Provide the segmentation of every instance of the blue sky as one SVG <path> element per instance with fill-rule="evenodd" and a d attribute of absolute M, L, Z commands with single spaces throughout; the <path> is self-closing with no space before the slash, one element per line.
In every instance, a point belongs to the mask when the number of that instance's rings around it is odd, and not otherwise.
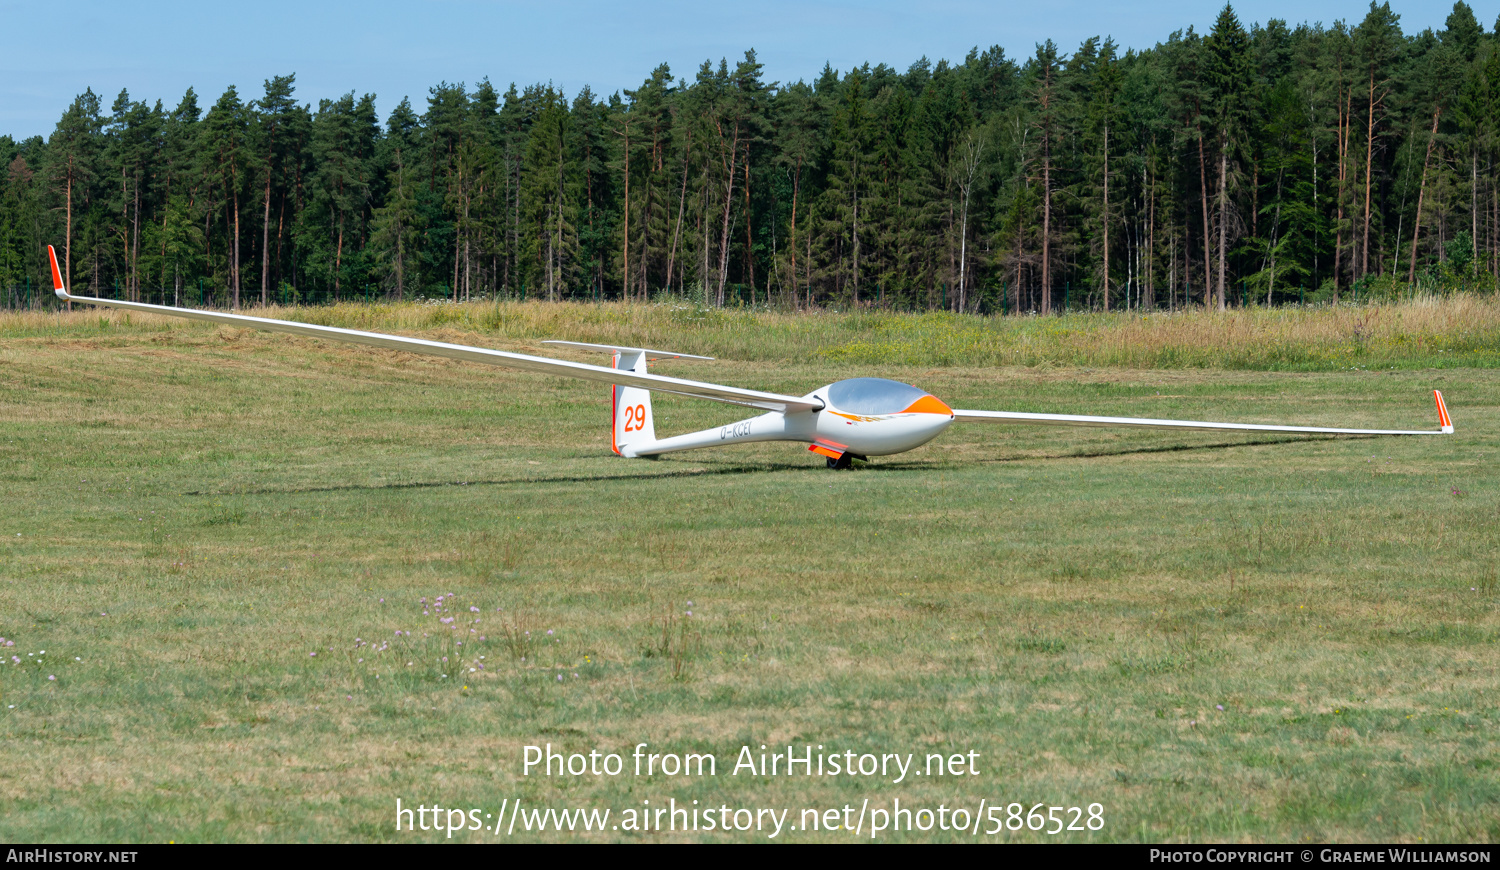
<path fill-rule="evenodd" d="M 350 91 L 376 93 L 382 118 L 406 95 L 421 110 L 429 87 L 441 81 L 474 83 L 487 76 L 498 86 L 551 81 L 572 96 L 586 83 L 601 95 L 636 86 L 662 61 L 670 64 L 674 75 L 691 79 L 703 59 L 735 61 L 753 46 L 770 81 L 812 79 L 827 62 L 840 71 L 867 61 L 903 69 L 922 56 L 960 60 L 972 46 L 1002 45 L 1010 56 L 1028 56 L 1037 42 L 1050 37 L 1067 53 L 1090 35 L 1111 35 L 1125 47 L 1147 47 L 1188 24 L 1207 31 L 1223 3 L 1174 0 L 1137 4 L 1107 0 L 868 2 L 789 0 L 731 3 L 710 0 L 671 0 L 635 4 L 594 0 L 417 0 L 347 3 L 276 0 L 254 4 L 162 2 L 0 2 L 5 41 L 0 52 L 0 135 L 48 135 L 72 98 L 89 86 L 102 95 L 106 109 L 123 87 L 135 98 L 175 105 L 190 84 L 205 109 L 232 83 L 246 99 L 261 94 L 264 79 L 295 71 L 298 100 L 312 103 Z M 1258 0 L 1234 6 L 1244 23 L 1282 17 L 1292 23 L 1362 19 L 1369 2 L 1317 0 Z M 1441 27 L 1452 2 L 1393 0 L 1407 33 Z M 1500 0 L 1470 3 L 1488 32 L 1500 11 Z"/>

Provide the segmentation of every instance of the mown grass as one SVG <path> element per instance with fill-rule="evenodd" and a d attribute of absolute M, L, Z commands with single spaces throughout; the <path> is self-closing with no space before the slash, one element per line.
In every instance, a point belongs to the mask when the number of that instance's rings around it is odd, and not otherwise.
<path fill-rule="evenodd" d="M 659 371 L 793 393 L 862 373 L 916 382 L 961 407 L 1364 425 L 1435 426 L 1428 388 L 1444 389 L 1459 430 L 1453 438 L 1284 440 L 1256 436 L 956 427 L 919 451 L 833 474 L 796 445 L 760 445 L 633 462 L 608 455 L 607 392 L 587 384 L 275 335 L 100 314 L 0 316 L 0 632 L 26 664 L 0 667 L 0 836 L 10 840 L 442 840 L 443 834 L 394 832 L 394 801 L 497 809 L 506 798 L 537 806 L 639 807 L 643 799 L 747 807 L 935 806 L 1104 804 L 1103 840 L 1491 841 L 1500 836 L 1496 696 L 1499 379 L 1481 336 L 1494 323 L 1491 303 L 1464 299 L 1454 305 L 1363 310 L 1368 321 L 1424 340 L 1380 344 L 1383 373 L 1332 360 L 1289 372 L 1206 362 L 1211 337 L 1280 326 L 1312 348 L 1362 310 L 994 323 L 946 318 L 727 313 L 708 326 L 669 308 L 494 306 L 300 311 L 335 322 L 541 352 L 535 339 L 624 340 L 723 357 L 716 363 L 660 363 Z M 980 777 L 884 781 L 727 776 L 739 746 L 793 742 L 859 752 L 980 752 Z M 522 745 L 627 753 L 642 740 L 658 751 L 716 753 L 718 778 L 521 777 Z M 849 342 L 949 333 L 985 335 L 948 363 L 845 354 Z M 1138 330 L 1161 330 L 1163 347 L 1199 347 L 1203 355 L 1091 361 L 1068 325 L 1093 331 L 1101 359 Z M 734 409 L 663 397 L 656 413 L 663 434 L 728 421 Z M 1032 366 L 988 356 L 1030 329 L 1052 348 Z M 653 833 L 628 839 L 726 839 L 723 835 Z M 797 832 L 782 838 L 846 840 L 848 832 Z M 950 833 L 900 833 L 887 839 L 966 839 Z"/>

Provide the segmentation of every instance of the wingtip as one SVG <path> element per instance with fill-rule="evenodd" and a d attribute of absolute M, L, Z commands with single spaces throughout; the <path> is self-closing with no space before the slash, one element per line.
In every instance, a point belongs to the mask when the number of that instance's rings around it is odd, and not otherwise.
<path fill-rule="evenodd" d="M 51 271 L 53 279 L 55 295 L 60 299 L 67 300 L 69 295 L 64 286 L 54 247 L 48 244 L 48 249 Z"/>
<path fill-rule="evenodd" d="M 1455 430 L 1450 416 L 1446 407 L 1444 399 L 1440 390 L 1434 390 L 1434 394 L 1439 417 L 1440 431 L 1444 434 L 1453 434 Z"/>

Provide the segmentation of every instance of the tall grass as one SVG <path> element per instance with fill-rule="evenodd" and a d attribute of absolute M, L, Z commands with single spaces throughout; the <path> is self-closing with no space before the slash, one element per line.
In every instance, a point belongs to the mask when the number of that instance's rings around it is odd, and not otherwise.
<path fill-rule="evenodd" d="M 1075 313 L 1052 317 L 983 317 L 942 313 L 909 314 L 870 310 L 797 313 L 765 310 L 714 309 L 688 303 L 622 304 L 519 302 L 343 304 L 324 307 L 273 307 L 253 311 L 257 315 L 357 329 L 438 335 L 461 341 L 533 342 L 548 338 L 641 346 L 747 360 L 819 359 L 853 365 L 1060 366 L 1281 371 L 1325 371 L 1363 368 L 1500 367 L 1500 298 L 1457 294 L 1355 305 L 1136 313 Z M 103 337 L 121 332 L 212 333 L 215 326 L 154 316 L 95 310 L 76 310 L 70 313 L 0 312 L 0 337 Z"/>

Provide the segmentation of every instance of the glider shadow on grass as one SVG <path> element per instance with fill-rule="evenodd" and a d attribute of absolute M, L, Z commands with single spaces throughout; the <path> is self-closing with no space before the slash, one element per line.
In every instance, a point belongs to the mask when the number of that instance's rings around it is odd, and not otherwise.
<path fill-rule="evenodd" d="M 768 462 L 749 464 L 736 461 L 710 468 L 702 467 L 642 474 L 604 475 L 567 475 L 455 481 L 422 481 L 373 484 L 349 484 L 296 488 L 267 488 L 184 492 L 185 496 L 296 494 L 481 486 L 503 487 L 527 484 L 609 483 L 615 481 L 629 482 L 759 474 L 803 470 L 800 464 Z M 1311 439 L 1271 439 L 1191 445 L 1171 445 L 1120 450 L 985 458 L 965 461 L 963 465 L 1102 458 L 1159 453 L 1172 453 L 1311 442 L 1347 440 L 1330 437 Z M 860 470 L 879 472 L 923 471 L 946 466 L 944 461 L 937 462 L 903 461 L 855 466 Z M 698 466 L 716 464 L 699 458 Z M 1365 440 L 1357 437 L 1349 440 Z"/>

